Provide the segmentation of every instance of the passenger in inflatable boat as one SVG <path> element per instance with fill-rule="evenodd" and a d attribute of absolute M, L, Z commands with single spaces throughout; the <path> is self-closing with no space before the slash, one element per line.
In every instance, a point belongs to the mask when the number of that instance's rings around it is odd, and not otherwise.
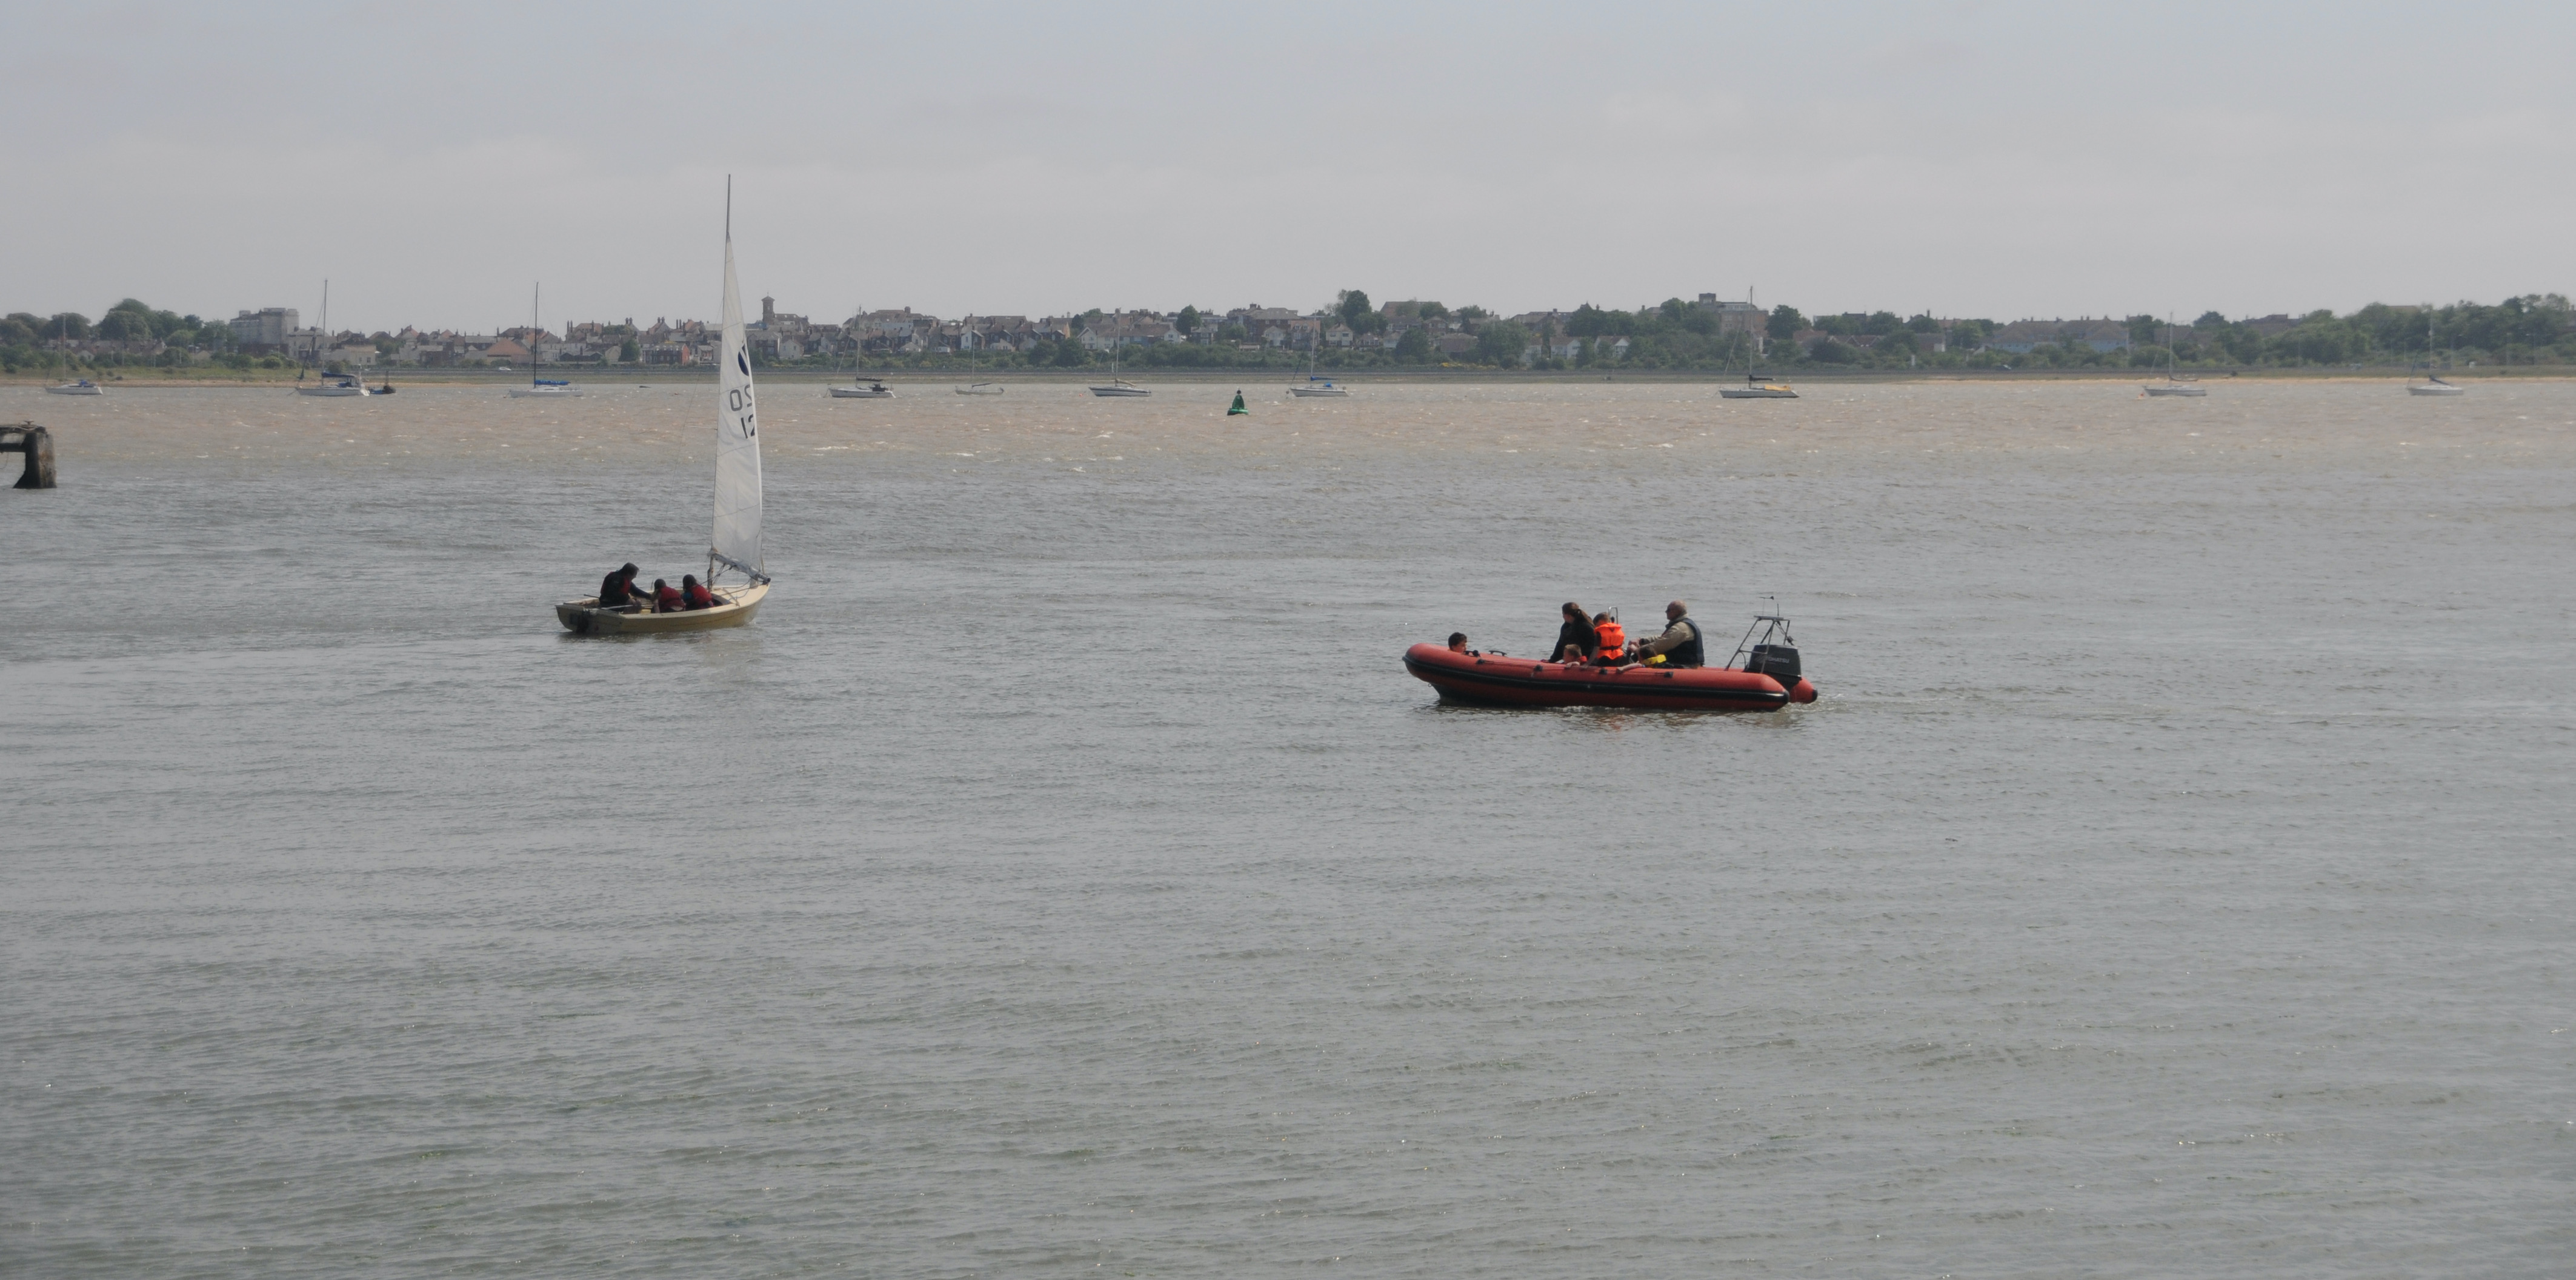
<path fill-rule="evenodd" d="M 1630 662 L 1624 628 L 1611 614 L 1605 612 L 1593 617 L 1592 624 L 1596 636 L 1594 664 L 1609 667 L 1625 665 Z"/>
<path fill-rule="evenodd" d="M 1675 599 L 1665 609 L 1669 627 L 1654 639 L 1639 642 L 1635 648 L 1636 659 L 1648 662 L 1660 656 L 1663 665 L 1679 668 L 1698 668 L 1705 665 L 1705 644 L 1701 629 L 1687 614 L 1687 604 Z"/>
<path fill-rule="evenodd" d="M 1596 632 L 1579 603 L 1569 601 L 1561 607 L 1562 622 L 1556 645 L 1552 652 L 1552 661 L 1577 664 L 1589 661 L 1597 651 L 1598 643 Z"/>
<path fill-rule="evenodd" d="M 684 575 L 682 589 L 683 602 L 681 608 L 685 611 L 712 608 L 716 603 L 710 591 L 692 575 Z"/>

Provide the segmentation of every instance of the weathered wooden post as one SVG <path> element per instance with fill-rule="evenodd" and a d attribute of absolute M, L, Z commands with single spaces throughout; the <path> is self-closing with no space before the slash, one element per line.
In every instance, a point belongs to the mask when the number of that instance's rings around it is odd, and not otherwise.
<path fill-rule="evenodd" d="M 19 452 L 25 456 L 25 464 L 20 477 L 14 487 L 22 489 L 50 489 L 56 487 L 54 452 L 49 430 L 30 421 L 13 426 L 0 427 L 0 453 Z"/>

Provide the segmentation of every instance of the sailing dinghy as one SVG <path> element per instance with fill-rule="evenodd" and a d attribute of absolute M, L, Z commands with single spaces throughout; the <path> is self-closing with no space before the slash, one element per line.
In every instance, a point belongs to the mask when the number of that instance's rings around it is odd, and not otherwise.
<path fill-rule="evenodd" d="M 771 580 L 762 570 L 762 468 L 757 436 L 756 406 L 730 234 L 729 192 L 725 243 L 713 530 L 706 583 L 717 602 L 712 608 L 655 614 L 639 606 L 601 608 L 596 596 L 557 605 L 559 621 L 576 634 L 619 635 L 701 630 L 748 623 L 765 597 Z M 729 570 L 743 577 L 739 585 L 724 585 L 719 576 Z"/>

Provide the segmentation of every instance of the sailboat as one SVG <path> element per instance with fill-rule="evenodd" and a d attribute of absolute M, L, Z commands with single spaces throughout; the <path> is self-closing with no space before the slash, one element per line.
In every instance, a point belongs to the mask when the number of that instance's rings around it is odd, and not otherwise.
<path fill-rule="evenodd" d="M 847 387 L 833 386 L 827 388 L 829 398 L 850 398 L 879 399 L 894 398 L 894 392 L 879 380 L 867 379 L 864 385 L 855 385 Z M 858 371 L 861 355 L 862 342 L 853 340 L 853 384 L 860 382 Z"/>
<path fill-rule="evenodd" d="M 46 386 L 45 391 L 49 394 L 76 396 L 104 396 L 105 387 L 87 377 L 80 377 L 70 382 Z M 67 320 L 58 332 L 60 336 L 67 340 L 70 336 Z M 68 341 L 66 347 L 66 360 L 71 359 Z M 28 474 L 33 473 L 31 468 Z"/>
<path fill-rule="evenodd" d="M 717 602 L 712 608 L 670 613 L 651 613 L 638 606 L 601 608 L 596 596 L 557 605 L 560 623 L 577 634 L 612 635 L 702 630 L 748 623 L 766 596 L 771 581 L 762 568 L 762 468 L 757 436 L 756 406 L 730 234 L 730 192 L 728 183 L 716 437 L 714 516 L 705 582 Z M 737 586 L 722 585 L 718 576 L 727 571 L 738 572 L 744 580 Z"/>
<path fill-rule="evenodd" d="M 2180 378 L 2175 366 L 2172 345 L 2172 324 L 2169 316 L 2166 337 L 2166 377 L 2164 383 L 2147 385 L 2141 389 L 2144 395 L 2152 397 L 2205 397 L 2208 390 L 2195 381 Z"/>
<path fill-rule="evenodd" d="M 1092 394 L 1099 397 L 1136 397 L 1149 396 L 1151 392 L 1117 377 L 1119 342 L 1113 339 L 1112 346 L 1112 382 L 1106 385 L 1094 385 L 1089 388 Z"/>
<path fill-rule="evenodd" d="M 1719 392 L 1722 399 L 1789 399 L 1800 398 L 1790 384 L 1774 380 L 1772 375 L 1748 371 L 1743 387 L 1722 387 Z"/>
<path fill-rule="evenodd" d="M 356 375 L 341 373 L 323 373 L 316 384 L 307 386 L 301 385 L 296 389 L 300 395 L 322 397 L 360 397 L 374 394 L 371 389 L 366 388 Z"/>
<path fill-rule="evenodd" d="M 1310 348 L 1310 369 L 1306 386 L 1291 385 L 1288 389 L 1293 397 L 1303 398 L 1326 397 L 1347 397 L 1348 391 L 1335 385 L 1331 379 L 1319 376 L 1316 372 L 1316 362 L 1321 343 L 1319 334 L 1317 341 Z"/>
<path fill-rule="evenodd" d="M 2407 389 L 2411 395 L 2426 396 L 2456 396 L 2465 394 L 2467 388 L 2448 382 L 2432 372 L 2434 322 L 2428 306 L 2427 336 L 2426 383 L 2419 385 L 2414 383 L 2411 378 Z"/>
<path fill-rule="evenodd" d="M 1791 385 L 1777 379 L 1775 375 L 1755 371 L 1755 362 L 1763 356 L 1763 332 L 1758 325 L 1751 335 L 1753 350 L 1748 354 L 1745 381 L 1743 387 L 1722 387 L 1719 392 L 1721 399 L 1795 399 L 1800 397 Z M 1754 305 L 1758 317 L 1759 311 L 1753 288 L 1748 284 L 1747 293 L 1748 305 Z"/>
<path fill-rule="evenodd" d="M 584 394 L 582 390 L 568 380 L 550 380 L 537 376 L 538 356 L 536 348 L 541 332 L 538 319 L 541 297 L 541 282 L 537 283 L 532 294 L 532 315 L 528 345 L 532 384 L 525 388 L 513 388 L 507 394 L 512 398 L 542 398 L 546 399 L 577 398 Z"/>
<path fill-rule="evenodd" d="M 371 393 L 354 375 L 325 372 L 314 386 L 298 385 L 298 395 L 337 398 L 362 397 Z M 314 356 L 319 359 L 322 349 L 321 344 L 326 344 L 332 339 L 328 323 L 328 279 L 324 283 L 322 307 Z"/>

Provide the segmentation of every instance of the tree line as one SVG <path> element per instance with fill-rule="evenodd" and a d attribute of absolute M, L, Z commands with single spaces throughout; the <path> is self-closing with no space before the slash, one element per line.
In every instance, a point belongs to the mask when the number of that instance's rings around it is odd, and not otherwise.
<path fill-rule="evenodd" d="M 2346 315 L 2313 310 L 2279 333 L 2207 311 L 2167 342 L 2164 321 L 2139 313 L 2122 320 L 2129 347 L 2106 352 L 2076 338 L 2010 353 L 1988 345 L 1999 325 L 1991 319 L 1943 319 L 1883 311 L 1809 317 L 1785 303 L 1762 314 L 1762 336 L 1722 332 L 1718 313 L 1678 297 L 1626 311 L 1587 304 L 1529 325 L 1477 307 L 1414 299 L 1379 308 L 1362 289 L 1342 290 L 1326 313 L 1362 336 L 1401 329 L 1390 349 L 1323 348 L 1314 362 L 1330 370 L 1438 367 L 1716 371 L 1767 367 L 1822 369 L 1936 368 L 2275 367 L 2435 363 L 2576 364 L 2576 317 L 2565 294 L 2525 294 L 2492 305 L 2463 302 L 2433 308 L 2373 303 Z M 201 359 L 238 368 L 284 361 L 239 353 L 229 323 L 168 311 L 127 297 L 94 321 L 76 312 L 0 316 L 0 371 L 139 363 L 184 366 Z M 1143 369 L 1303 367 L 1308 351 L 1251 346 L 1259 336 L 1192 305 L 1176 314 L 1173 327 L 1194 338 L 1207 331 L 1211 341 L 1123 347 L 1117 359 Z M 1110 360 L 1073 339 L 1041 339 L 1025 351 L 903 356 L 878 363 L 910 368 L 1087 368 Z M 165 343 L 157 356 L 65 355 L 44 345 L 61 339 Z M 1465 352 L 1442 353 L 1427 322 L 1453 322 L 1475 341 Z M 831 367 L 838 357 L 820 352 L 785 366 Z"/>
<path fill-rule="evenodd" d="M 33 368 L 91 367 L 135 364 L 181 366 L 192 364 L 200 351 L 218 363 L 247 368 L 253 361 L 235 351 L 235 336 L 228 322 L 153 307 L 135 298 L 126 298 L 112 306 L 94 322 L 79 312 L 59 312 L 46 317 L 17 311 L 0 318 L 0 371 L 13 372 Z M 130 342 L 161 341 L 167 348 L 157 356 L 135 358 L 113 354 L 71 357 L 45 348 L 44 344 L 60 340 Z"/>

